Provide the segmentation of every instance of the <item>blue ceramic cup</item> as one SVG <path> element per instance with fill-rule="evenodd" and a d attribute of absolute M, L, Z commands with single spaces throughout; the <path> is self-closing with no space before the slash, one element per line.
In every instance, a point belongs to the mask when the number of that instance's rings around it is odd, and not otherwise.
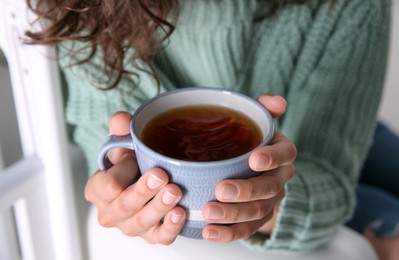
<path fill-rule="evenodd" d="M 187 210 L 187 219 L 181 235 L 186 237 L 200 239 L 202 238 L 202 230 L 208 223 L 202 218 L 202 209 L 207 202 L 216 200 L 215 193 L 216 185 L 225 179 L 242 179 L 257 176 L 249 167 L 248 160 L 251 151 L 230 159 L 217 161 L 203 162 L 193 162 L 180 160 L 168 157 L 158 153 L 146 146 L 140 139 L 143 129 L 149 121 L 161 113 L 173 109 L 186 106 L 203 105 L 221 106 L 242 112 L 258 124 L 262 134 L 262 141 L 258 147 L 268 144 L 273 135 L 274 129 L 271 114 L 255 100 L 237 92 L 224 89 L 201 87 L 192 87 L 171 91 L 158 95 L 142 105 L 135 111 L 130 126 L 130 134 L 123 136 L 110 136 L 101 147 L 98 159 L 100 169 L 106 169 L 111 166 L 107 157 L 107 153 L 114 148 L 127 148 L 135 151 L 139 168 L 143 174 L 152 168 L 157 167 L 164 169 L 169 175 L 170 181 L 178 185 L 183 190 L 183 197 L 179 204 Z"/>

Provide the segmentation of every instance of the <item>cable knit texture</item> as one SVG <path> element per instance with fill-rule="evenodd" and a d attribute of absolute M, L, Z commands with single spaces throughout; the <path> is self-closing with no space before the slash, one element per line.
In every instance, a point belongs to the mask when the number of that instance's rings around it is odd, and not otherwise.
<path fill-rule="evenodd" d="M 268 8 L 264 1 L 248 0 L 181 0 L 181 11 L 176 30 L 170 38 L 167 45 L 155 58 L 154 66 L 161 83 L 161 91 L 192 86 L 222 87 L 236 90 L 254 97 L 266 92 L 285 97 L 289 108 L 284 116 L 275 121 L 276 127 L 297 145 L 296 176 L 286 184 L 286 196 L 281 204 L 275 229 L 269 238 L 256 233 L 242 242 L 247 246 L 261 250 L 269 249 L 293 252 L 312 250 L 326 243 L 340 225 L 348 219 L 354 205 L 353 189 L 370 142 L 384 80 L 387 56 L 390 16 L 390 0 L 356 0 L 312 1 L 306 5 L 290 4 L 280 9 L 276 15 L 258 21 Z M 97 169 L 96 160 L 99 147 L 108 133 L 108 120 L 113 113 L 119 110 L 125 110 L 133 113 L 141 103 L 157 94 L 156 82 L 149 74 L 135 69 L 129 62 L 125 62 L 127 70 L 135 70 L 138 76 L 125 75 L 116 90 L 102 91 L 95 88 L 108 85 L 107 79 L 102 71 L 102 60 L 100 52 L 88 63 L 77 66 L 67 66 L 84 56 L 66 54 L 70 48 L 76 49 L 82 47 L 82 43 L 66 43 L 59 47 L 60 64 L 66 80 L 66 120 L 74 126 L 73 139 L 84 149 L 92 172 Z"/>

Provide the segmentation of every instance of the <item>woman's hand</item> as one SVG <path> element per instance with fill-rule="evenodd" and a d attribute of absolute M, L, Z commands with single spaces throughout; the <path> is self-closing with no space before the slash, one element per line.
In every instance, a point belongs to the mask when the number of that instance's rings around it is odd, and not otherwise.
<path fill-rule="evenodd" d="M 168 175 L 162 170 L 157 168 L 152 169 L 140 176 L 134 152 L 126 149 L 113 149 L 110 159 L 114 166 L 106 171 L 99 171 L 89 178 L 85 191 L 85 197 L 98 208 L 99 223 L 106 227 L 117 227 L 125 234 L 129 236 L 138 236 L 150 243 L 170 244 L 174 241 L 184 225 L 186 214 L 185 210 L 177 205 L 182 196 L 182 192 L 176 184 L 169 183 Z M 213 223 L 235 223 L 229 226 L 208 225 L 204 230 L 203 235 L 205 239 L 221 242 L 228 242 L 247 237 L 257 231 L 270 233 L 273 227 L 274 212 L 284 195 L 284 183 L 294 175 L 294 169 L 292 163 L 296 156 L 295 146 L 277 131 L 269 145 L 256 150 L 250 155 L 249 164 L 253 170 L 267 173 L 247 180 L 227 180 L 220 183 L 216 189 L 216 195 L 220 202 L 210 202 L 203 209 L 204 218 Z M 110 121 L 110 134 L 119 135 L 128 134 L 131 117 L 128 113 L 121 112 L 114 115 Z M 266 95 L 261 95 L 258 100 L 276 117 L 284 113 L 286 104 L 283 98 Z"/>
<path fill-rule="evenodd" d="M 156 168 L 152 169 L 140 176 L 134 152 L 127 149 L 114 149 L 110 157 L 113 167 L 105 171 L 98 171 L 88 180 L 85 191 L 85 197 L 98 208 L 98 218 L 101 225 L 107 227 L 117 227 L 125 234 L 129 236 L 137 236 L 141 237 L 149 243 L 154 243 L 167 245 L 172 243 L 176 238 L 183 226 L 185 221 L 186 213 L 184 209 L 176 205 L 180 200 L 182 196 L 182 191 L 174 184 L 169 183 L 168 175 L 163 170 Z M 110 121 L 110 134 L 117 135 L 124 135 L 129 133 L 129 128 L 131 115 L 123 112 L 119 112 L 112 117 Z"/>
<path fill-rule="evenodd" d="M 202 232 L 204 239 L 216 242 L 229 242 L 240 239 L 246 238 L 257 231 L 267 234 L 271 233 L 274 227 L 278 206 L 285 194 L 284 186 L 287 181 L 294 176 L 294 169 L 293 162 L 296 157 L 296 149 L 293 143 L 280 133 L 276 131 L 269 145 L 259 148 L 252 153 L 249 159 L 249 165 L 254 171 L 263 172 L 260 176 L 247 179 L 233 180 L 226 180 L 221 182 L 216 188 L 216 197 L 221 202 L 210 202 L 202 209 L 203 217 L 208 221 L 217 224 L 232 224 L 230 225 L 216 225 L 210 224 Z M 257 99 L 265 108 L 269 110 L 274 118 L 279 116 L 285 112 L 286 106 L 285 100 L 278 96 L 262 95 Z"/>

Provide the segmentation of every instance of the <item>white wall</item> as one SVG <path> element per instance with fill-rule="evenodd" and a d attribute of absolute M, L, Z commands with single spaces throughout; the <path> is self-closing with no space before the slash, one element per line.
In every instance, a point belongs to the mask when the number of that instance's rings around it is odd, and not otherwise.
<path fill-rule="evenodd" d="M 388 68 L 387 73 L 386 84 L 386 88 L 384 92 L 383 99 L 382 103 L 380 107 L 380 117 L 395 130 L 399 133 L 399 0 L 393 0 L 393 12 L 392 19 L 393 24 L 391 33 L 391 48 L 390 59 Z"/>

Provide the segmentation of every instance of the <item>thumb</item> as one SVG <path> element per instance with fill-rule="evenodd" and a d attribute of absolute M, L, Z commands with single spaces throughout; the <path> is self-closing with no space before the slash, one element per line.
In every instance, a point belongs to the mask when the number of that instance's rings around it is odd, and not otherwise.
<path fill-rule="evenodd" d="M 127 112 L 122 111 L 118 111 L 112 115 L 109 121 L 109 133 L 112 135 L 125 135 L 130 133 L 130 122 L 132 118 L 132 116 Z"/>
<path fill-rule="evenodd" d="M 129 134 L 130 132 L 130 122 L 132 119 L 132 115 L 127 112 L 122 111 L 118 111 L 112 115 L 109 121 L 109 131 L 110 135 L 116 135 L 120 136 Z M 114 164 L 117 163 L 124 154 L 132 151 L 128 149 L 118 148 L 112 150 L 109 156 L 110 161 Z"/>
<path fill-rule="evenodd" d="M 268 94 L 262 94 L 257 98 L 258 102 L 266 108 L 271 114 L 273 118 L 276 118 L 280 116 L 285 113 L 287 105 L 286 101 L 283 97 L 279 96 L 275 96 Z"/>

